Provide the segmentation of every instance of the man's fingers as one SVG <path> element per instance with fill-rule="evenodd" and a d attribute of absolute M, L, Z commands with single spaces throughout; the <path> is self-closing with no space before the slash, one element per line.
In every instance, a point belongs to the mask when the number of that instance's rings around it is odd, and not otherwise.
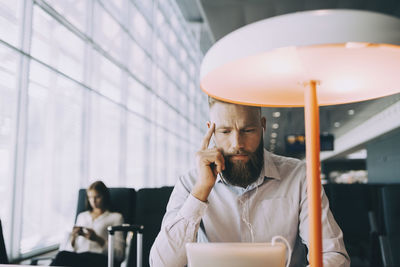
<path fill-rule="evenodd" d="M 215 123 L 212 123 L 209 129 L 204 137 L 203 142 L 202 140 L 201 150 L 206 150 L 208 148 L 210 141 L 215 129 Z"/>
<path fill-rule="evenodd" d="M 217 158 L 215 162 L 217 172 L 220 173 L 221 173 L 223 169 L 223 165 L 221 160 L 218 158 Z"/>
<path fill-rule="evenodd" d="M 219 174 L 221 172 L 225 169 L 225 164 L 224 159 L 222 155 L 223 154 L 218 154 L 215 160 L 216 168 Z"/>

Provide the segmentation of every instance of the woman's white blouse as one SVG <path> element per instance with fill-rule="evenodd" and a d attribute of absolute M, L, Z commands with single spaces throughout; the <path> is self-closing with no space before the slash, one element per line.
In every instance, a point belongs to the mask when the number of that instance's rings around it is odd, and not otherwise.
<path fill-rule="evenodd" d="M 104 239 L 106 241 L 102 247 L 99 243 L 89 240 L 82 236 L 79 236 L 76 238 L 74 247 L 72 247 L 71 242 L 72 234 L 68 239 L 67 244 L 65 244 L 64 250 L 72 251 L 80 253 L 83 252 L 90 252 L 99 253 L 107 255 L 108 249 L 108 234 L 107 227 L 110 226 L 120 225 L 124 223 L 123 216 L 119 213 L 106 211 L 94 220 L 92 218 L 89 211 L 86 211 L 79 214 L 76 222 L 76 226 L 81 226 L 93 229 L 96 234 Z M 124 256 L 125 248 L 125 241 L 122 232 L 116 232 L 114 236 L 114 255 L 115 259 L 119 260 L 123 260 Z"/>

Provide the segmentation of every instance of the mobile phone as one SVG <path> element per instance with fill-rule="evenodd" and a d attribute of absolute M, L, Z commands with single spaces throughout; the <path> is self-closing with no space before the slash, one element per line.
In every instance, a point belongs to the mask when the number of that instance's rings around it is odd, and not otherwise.
<path fill-rule="evenodd" d="M 78 229 L 78 235 L 83 235 L 84 233 L 84 227 L 80 226 L 75 226 L 72 228 L 77 229 Z"/>

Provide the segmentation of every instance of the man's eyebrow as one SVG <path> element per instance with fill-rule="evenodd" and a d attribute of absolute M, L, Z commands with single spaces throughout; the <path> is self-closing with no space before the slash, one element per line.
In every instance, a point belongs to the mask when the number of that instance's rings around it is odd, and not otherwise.
<path fill-rule="evenodd" d="M 224 125 L 216 127 L 216 130 L 221 129 L 230 129 L 233 127 L 227 126 L 222 126 Z"/>
<path fill-rule="evenodd" d="M 255 124 L 251 124 L 245 125 L 241 127 L 240 128 L 240 129 L 249 128 L 254 128 L 259 126 L 257 125 L 254 123 Z M 222 125 L 217 127 L 216 126 L 216 130 L 223 129 L 231 129 L 235 127 L 230 126 L 226 126 Z"/>

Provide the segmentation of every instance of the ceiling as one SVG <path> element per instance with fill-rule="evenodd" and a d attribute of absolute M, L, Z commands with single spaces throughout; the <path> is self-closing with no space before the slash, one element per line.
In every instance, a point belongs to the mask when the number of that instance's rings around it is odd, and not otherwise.
<path fill-rule="evenodd" d="M 196 25 L 196 34 L 199 39 L 200 45 L 204 53 L 218 40 L 229 33 L 247 24 L 270 17 L 300 11 L 320 9 L 354 9 L 375 11 L 400 17 L 400 0 L 395 0 L 176 0 L 185 19 L 191 24 Z M 392 96 L 357 103 L 320 107 L 320 132 L 332 134 L 337 138 L 356 127 L 375 114 L 399 101 L 400 101 L 400 93 Z M 291 134 L 304 134 L 304 108 L 263 108 L 263 114 L 267 119 L 267 130 L 264 141 L 265 147 L 279 154 L 304 158 L 304 153 L 295 153 L 286 151 L 285 142 L 285 136 Z M 278 124 L 279 128 L 273 129 L 274 122 Z M 279 112 L 280 117 L 274 117 L 275 112 Z M 271 138 L 272 133 L 276 133 L 276 138 Z M 365 145 L 356 149 L 363 149 Z M 342 152 L 341 157 L 346 156 Z"/>

